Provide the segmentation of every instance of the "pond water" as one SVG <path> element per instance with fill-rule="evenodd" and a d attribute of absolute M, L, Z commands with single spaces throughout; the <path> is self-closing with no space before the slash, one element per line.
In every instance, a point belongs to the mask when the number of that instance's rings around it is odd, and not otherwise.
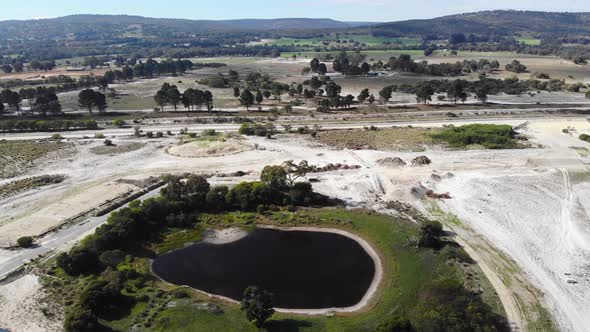
<path fill-rule="evenodd" d="M 344 308 L 354 306 L 360 302 L 371 285 L 375 274 L 375 264 L 372 258 L 358 242 L 342 235 L 332 233 L 303 231 L 287 231 L 264 229 L 256 229 L 243 238 L 235 242 L 219 245 L 202 242 L 161 256 L 155 259 L 152 265 L 152 271 L 162 279 L 173 284 L 189 286 L 211 294 L 224 296 L 239 301 L 245 288 L 256 285 L 274 293 L 274 306 L 286 309 L 305 309 Z"/>

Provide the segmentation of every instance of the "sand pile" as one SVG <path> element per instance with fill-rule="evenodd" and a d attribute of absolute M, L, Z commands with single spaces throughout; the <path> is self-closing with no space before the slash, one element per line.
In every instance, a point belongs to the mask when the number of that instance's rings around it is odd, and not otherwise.
<path fill-rule="evenodd" d="M 412 167 L 418 166 L 427 165 L 431 164 L 431 160 L 427 157 L 425 156 L 420 156 L 412 160 Z"/>
<path fill-rule="evenodd" d="M 401 158 L 397 157 L 388 157 L 378 160 L 377 159 L 377 164 L 381 166 L 388 167 L 402 167 L 408 165 Z"/>

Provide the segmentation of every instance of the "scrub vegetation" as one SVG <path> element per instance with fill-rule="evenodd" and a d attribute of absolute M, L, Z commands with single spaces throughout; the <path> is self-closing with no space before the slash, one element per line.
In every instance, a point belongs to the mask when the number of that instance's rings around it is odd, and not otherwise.
<path fill-rule="evenodd" d="M 434 139 L 446 142 L 452 147 L 461 148 L 465 148 L 472 145 L 480 145 L 489 149 L 502 149 L 515 148 L 519 146 L 515 138 L 517 134 L 510 125 L 479 124 L 473 124 L 457 127 L 452 127 L 446 128 L 443 132 L 431 135 Z"/>
<path fill-rule="evenodd" d="M 294 206 L 318 206 L 331 204 L 326 198 L 312 192 L 308 183 L 293 181 L 307 170 L 306 164 L 287 163 L 279 166 L 267 166 L 262 173 L 260 182 L 244 182 L 230 189 L 226 187 L 211 187 L 204 178 L 192 175 L 185 181 L 169 175 L 159 197 L 133 202 L 128 207 L 111 214 L 107 223 L 69 252 L 61 254 L 47 271 L 46 284 L 52 296 L 66 307 L 65 331 L 125 331 L 133 329 L 152 331 L 194 331 L 198 330 L 253 331 L 258 329 L 236 305 L 205 297 L 193 290 L 176 287 L 158 280 L 150 273 L 149 260 L 159 254 L 182 247 L 201 238 L 203 229 L 231 226 L 248 228 L 259 224 L 293 226 L 301 225 L 336 228 L 358 234 L 372 244 L 383 261 L 384 279 L 369 311 L 332 317 L 275 314 L 267 322 L 255 321 L 263 330 L 276 331 L 299 329 L 311 331 L 390 331 L 437 330 L 470 331 L 475 330 L 508 331 L 502 308 L 495 305 L 497 297 L 474 262 L 443 232 L 440 223 L 422 219 L 421 226 L 400 217 L 389 217 L 363 210 L 349 211 L 339 208 L 325 208 L 299 209 Z M 486 303 L 483 298 L 494 300 Z"/>

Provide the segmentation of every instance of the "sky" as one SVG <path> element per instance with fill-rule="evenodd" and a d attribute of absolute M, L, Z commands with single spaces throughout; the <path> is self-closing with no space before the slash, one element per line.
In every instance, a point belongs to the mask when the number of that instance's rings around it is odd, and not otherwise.
<path fill-rule="evenodd" d="M 1 0 L 3 10 L 0 13 L 0 20 L 49 18 L 75 14 L 124 14 L 157 17 L 196 19 L 280 18 L 297 17 L 331 18 L 346 21 L 359 21 L 380 22 L 422 18 L 431 18 L 451 14 L 496 9 L 509 9 L 551 11 L 590 12 L 590 0 L 563 0 L 559 1 L 533 0 L 426 0 L 417 1 L 397 0 L 281 0 L 277 1 L 261 0 L 171 0 L 164 1 L 142 0 L 29 0 Z"/>

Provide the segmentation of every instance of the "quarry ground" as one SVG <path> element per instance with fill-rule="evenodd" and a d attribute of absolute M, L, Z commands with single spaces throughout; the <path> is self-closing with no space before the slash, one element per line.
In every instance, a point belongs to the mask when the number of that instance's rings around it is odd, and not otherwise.
<path fill-rule="evenodd" d="M 63 153 L 51 153 L 35 161 L 34 165 L 19 169 L 16 177 L 0 180 L 0 186 L 14 180 L 43 175 L 65 175 L 63 182 L 24 191 L 0 200 L 0 259 L 0 277 L 40 255 L 67 249 L 106 220 L 106 216 L 87 219 L 96 209 L 123 196 L 139 192 L 144 179 L 169 173 L 200 173 L 212 175 L 211 183 L 227 184 L 256 179 L 264 166 L 302 160 L 318 166 L 337 163 L 362 166 L 358 169 L 311 174 L 315 191 L 344 200 L 350 207 L 365 207 L 389 214 L 404 213 L 390 208 L 392 201 L 403 202 L 444 223 L 447 230 L 456 234 L 456 239 L 478 263 L 500 296 L 515 331 L 546 331 L 552 319 L 562 331 L 590 331 L 590 144 L 578 139 L 579 134 L 590 134 L 590 123 L 584 115 L 563 112 L 536 103 L 576 104 L 576 111 L 586 111 L 588 100 L 581 94 L 558 92 L 518 96 L 491 96 L 490 101 L 512 105 L 483 110 L 471 105 L 460 106 L 452 112 L 467 115 L 449 122 L 446 109 L 418 109 L 383 112 L 369 110 L 347 113 L 318 114 L 311 118 L 305 106 L 290 116 L 280 116 L 276 124 L 309 125 L 320 125 L 323 130 L 357 128 L 372 125 L 383 128 L 392 126 L 441 127 L 446 124 L 493 123 L 520 126 L 519 131 L 528 137 L 534 148 L 511 150 L 453 150 L 440 146 L 423 146 L 419 149 L 347 150 L 327 146 L 307 135 L 282 134 L 271 140 L 253 137 L 179 145 L 178 131 L 186 127 L 193 133 L 212 128 L 220 132 L 236 132 L 239 124 L 205 124 L 168 118 L 140 122 L 144 131 L 172 131 L 174 135 L 150 139 L 132 137 L 133 128 L 109 128 L 100 132 L 117 144 L 115 149 L 105 149 L 102 139 L 93 139 L 95 131 L 61 133 L 69 148 Z M 0 282 L 0 327 L 18 331 L 59 331 L 61 317 L 49 317 L 43 313 L 48 307 L 40 301 L 40 284 L 33 272 Z M 121 95 L 110 110 L 143 111 L 153 109 L 152 95 L 164 81 L 193 87 L 195 80 L 216 74 L 218 70 L 205 69 L 180 78 L 163 78 L 141 81 L 115 87 Z M 306 79 L 299 73 L 310 59 L 286 60 L 218 58 L 206 61 L 225 62 L 240 72 L 263 70 L 283 82 L 290 83 Z M 558 78 L 589 83 L 590 73 L 587 69 L 554 58 L 526 57 L 519 59 L 533 71 L 545 71 Z M 410 75 L 397 75 L 390 78 L 334 78 L 343 88 L 342 94 L 357 94 L 366 86 L 376 93 L 384 85 L 419 79 Z M 425 166 L 382 166 L 378 161 L 387 157 L 399 157 L 407 163 L 421 154 L 431 158 L 432 164 Z M 240 111 L 230 89 L 213 90 L 219 105 L 229 111 Z M 38 236 L 36 248 L 20 250 L 7 249 L 21 236 Z M 47 138 L 48 133 L 0 134 L 0 139 L 33 140 Z M 75 108 L 77 92 L 60 94 L 65 109 Z M 431 58 L 431 62 L 491 57 L 484 54 L 471 54 L 453 58 Z M 449 200 L 432 200 L 423 194 L 428 190 L 451 195 Z M 398 104 L 415 102 L 414 96 L 398 94 L 393 97 Z M 238 171 L 247 172 L 244 177 L 218 176 Z M 517 106 L 525 103 L 539 110 L 523 109 Z M 507 62 L 515 58 L 511 53 L 500 60 Z M 272 107 L 273 101 L 265 101 L 263 107 Z M 259 120 L 265 120 L 268 115 L 260 113 Z"/>
<path fill-rule="evenodd" d="M 138 141 L 145 143 L 140 149 L 110 156 L 93 154 L 91 149 L 102 145 L 102 140 L 70 140 L 76 150 L 68 159 L 48 160 L 23 176 L 60 173 L 68 176 L 66 181 L 17 195 L 0 202 L 3 213 L 0 225 L 2 245 L 10 244 L 21 235 L 38 235 L 82 210 L 93 208 L 127 190 L 137 189 L 132 185 L 118 180 L 138 180 L 167 173 L 195 172 L 209 174 L 243 171 L 252 173 L 242 178 L 212 178 L 212 182 L 229 183 L 256 178 L 263 166 L 290 160 L 308 160 L 311 164 L 323 166 L 331 162 L 362 166 L 357 170 L 346 170 L 308 175 L 320 181 L 313 186 L 319 192 L 345 200 L 350 206 L 369 207 L 385 213 L 397 213 L 387 209 L 387 201 L 402 201 L 442 220 L 458 237 L 478 261 L 500 294 L 511 322 L 522 330 L 541 330 L 546 318 L 544 307 L 552 314 L 561 329 L 567 331 L 586 331 L 590 326 L 590 269 L 588 262 L 590 257 L 589 186 L 590 173 L 587 167 L 590 145 L 576 137 L 580 134 L 590 132 L 590 124 L 585 118 L 532 119 L 520 131 L 542 147 L 516 150 L 452 150 L 429 146 L 421 152 L 358 150 L 339 150 L 323 145 L 310 137 L 294 134 L 280 135 L 275 139 L 249 138 L 238 141 L 244 147 L 242 152 L 210 157 L 202 155 L 203 151 L 194 151 L 195 157 L 172 155 L 166 151 L 178 144 L 178 138 L 172 137 L 151 140 L 123 137 L 114 140 L 118 146 Z M 417 167 L 380 167 L 377 161 L 386 157 L 399 157 L 408 163 L 418 155 L 425 155 L 432 159 L 432 165 Z M 449 192 L 453 199 L 436 202 L 421 195 L 426 189 L 431 189 L 438 193 Z M 16 251 L 0 250 L 0 266 L 15 257 Z M 41 246 L 59 248 L 60 237 L 52 236 L 50 243 L 39 240 Z M 494 123 L 523 124 L 522 120 L 495 120 Z M 4 311 L 13 301 L 3 301 L 0 305 Z M 10 321 L 2 316 L 2 325 L 11 327 Z M 17 252 L 27 261 L 27 250 Z M 561 131 L 570 127 L 569 135 Z"/>

